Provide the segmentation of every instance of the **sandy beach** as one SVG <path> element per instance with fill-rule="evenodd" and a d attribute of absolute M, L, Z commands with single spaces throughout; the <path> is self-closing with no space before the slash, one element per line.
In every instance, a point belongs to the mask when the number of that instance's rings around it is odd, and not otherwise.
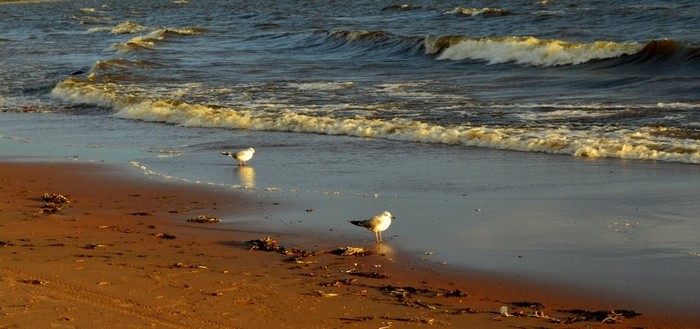
<path fill-rule="evenodd" d="M 149 180 L 105 165 L 72 163 L 0 163 L 3 201 L 0 205 L 0 289 L 0 328 L 75 328 L 98 327 L 127 328 L 408 328 L 416 327 L 493 328 L 698 328 L 700 318 L 657 312 L 653 309 L 630 309 L 590 295 L 578 295 L 564 289 L 543 289 L 538 285 L 500 276 L 460 272 L 386 251 L 391 241 L 368 248 L 358 255 L 341 255 L 354 250 L 334 242 L 287 246 L 284 235 L 258 230 L 253 225 L 191 222 L 196 218 L 247 215 L 271 206 L 263 201 L 229 192 L 184 184 Z M 269 235 L 279 246 L 270 252 L 250 249 Z M 70 202 L 62 204 L 56 200 L 42 200 L 45 194 L 65 197 Z"/>

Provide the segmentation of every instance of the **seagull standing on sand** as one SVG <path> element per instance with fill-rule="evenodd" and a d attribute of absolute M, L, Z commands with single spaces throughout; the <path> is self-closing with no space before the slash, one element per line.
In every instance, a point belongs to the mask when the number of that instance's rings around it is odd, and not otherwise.
<path fill-rule="evenodd" d="M 246 166 L 246 161 L 247 161 L 251 160 L 255 152 L 255 151 L 252 147 L 250 148 L 233 153 L 231 152 L 221 152 L 221 154 L 227 156 L 231 157 L 235 159 L 239 162 L 239 166 Z"/>
<path fill-rule="evenodd" d="M 369 219 L 365 220 L 351 220 L 350 223 L 362 227 L 366 228 L 371 231 L 375 232 L 375 239 L 377 243 L 381 242 L 382 238 L 381 233 L 389 227 L 392 221 L 395 217 L 390 214 L 392 213 L 385 211 Z"/>

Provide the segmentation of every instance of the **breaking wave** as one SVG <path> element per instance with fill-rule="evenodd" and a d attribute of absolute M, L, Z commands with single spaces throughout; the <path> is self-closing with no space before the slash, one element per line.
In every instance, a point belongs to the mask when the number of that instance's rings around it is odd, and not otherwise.
<path fill-rule="evenodd" d="M 468 38 L 460 36 L 451 36 L 447 37 L 431 38 L 426 39 L 426 51 L 431 54 L 436 54 L 438 60 L 482 60 L 492 64 L 506 63 L 511 62 L 523 65 L 538 66 L 553 66 L 582 64 L 594 60 L 614 58 L 639 52 L 644 46 L 636 43 L 619 43 L 607 41 L 600 41 L 589 43 L 581 43 L 558 40 L 545 40 L 532 37 L 503 37 L 481 38 Z"/>
<path fill-rule="evenodd" d="M 563 154 L 584 157 L 606 157 L 630 159 L 659 160 L 700 164 L 700 145 L 696 139 L 676 137 L 672 128 L 658 127 L 643 127 L 635 130 L 616 127 L 590 127 L 580 130 L 562 127 L 523 126 L 519 127 L 477 126 L 462 124 L 447 126 L 398 117 L 381 119 L 358 115 L 349 117 L 335 117 L 328 113 L 309 114 L 279 107 L 265 110 L 211 106 L 164 99 L 155 100 L 136 97 L 92 83 L 89 78 L 72 77 L 56 85 L 52 92 L 52 96 L 71 102 L 91 104 L 113 109 L 116 117 L 180 125 L 186 127 L 209 127 L 354 136 L 424 143 L 437 143 L 480 147 L 496 149 Z"/>
<path fill-rule="evenodd" d="M 329 39 L 328 44 L 322 45 L 334 49 L 345 46 L 358 48 L 366 54 L 383 54 L 387 56 L 430 56 L 438 60 L 475 60 L 484 61 L 489 64 L 514 63 L 526 66 L 540 66 L 544 67 L 581 64 L 595 60 L 615 58 L 636 53 L 643 49 L 644 45 L 633 43 L 617 43 L 609 41 L 600 41 L 589 43 L 580 43 L 557 40 L 538 39 L 533 37 L 498 37 L 474 38 L 462 36 L 420 37 L 404 37 L 381 31 L 340 31 L 328 32 Z"/>
<path fill-rule="evenodd" d="M 339 30 L 335 31 L 318 31 L 306 45 L 296 45 L 296 47 L 314 47 L 322 51 L 346 51 L 350 55 L 398 57 L 428 56 L 437 60 L 464 61 L 482 61 L 488 64 L 512 63 L 524 66 L 547 67 L 577 65 L 606 60 L 614 60 L 613 65 L 632 65 L 650 62 L 655 63 L 672 61 L 677 63 L 692 62 L 695 66 L 700 60 L 700 48 L 688 45 L 672 40 L 653 40 L 645 43 L 604 41 L 577 42 L 554 39 L 541 39 L 534 37 L 508 36 L 486 37 L 471 37 L 459 35 L 451 36 L 402 36 L 383 31 L 356 31 Z"/>
<path fill-rule="evenodd" d="M 621 65 L 630 65 L 667 63 L 677 65 L 689 63 L 696 69 L 700 59 L 700 48 L 672 40 L 653 40 L 646 42 L 619 42 L 609 41 L 577 42 L 554 39 L 540 39 L 535 37 L 509 36 L 483 37 L 471 37 L 459 35 L 451 36 L 402 36 L 383 31 L 356 31 L 338 30 L 336 31 L 319 31 L 312 37 L 314 41 L 308 41 L 308 45 L 295 45 L 299 47 L 314 47 L 322 51 L 346 51 L 349 56 L 354 56 L 417 57 L 427 56 L 440 61 L 482 61 L 488 64 L 512 63 L 523 66 L 540 67 L 569 66 L 604 61 L 614 66 Z"/>

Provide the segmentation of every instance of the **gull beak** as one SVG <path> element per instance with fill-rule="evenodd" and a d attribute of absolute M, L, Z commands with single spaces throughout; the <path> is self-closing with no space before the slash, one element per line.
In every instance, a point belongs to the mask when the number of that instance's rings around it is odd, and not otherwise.
<path fill-rule="evenodd" d="M 394 220 L 397 218 L 395 216 L 391 216 L 391 219 Z"/>

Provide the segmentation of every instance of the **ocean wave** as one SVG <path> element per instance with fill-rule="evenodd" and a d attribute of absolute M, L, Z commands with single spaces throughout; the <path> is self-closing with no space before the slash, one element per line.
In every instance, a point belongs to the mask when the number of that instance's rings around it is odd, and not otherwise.
<path fill-rule="evenodd" d="M 98 11 L 94 8 L 90 7 L 86 7 L 79 9 L 79 12 L 84 13 L 95 13 Z"/>
<path fill-rule="evenodd" d="M 620 42 L 608 41 L 576 42 L 554 39 L 541 39 L 533 37 L 509 36 L 479 37 L 470 37 L 461 35 L 443 36 L 402 36 L 379 30 L 337 30 L 335 31 L 317 31 L 312 37 L 296 39 L 303 44 L 295 44 L 294 47 L 314 47 L 321 51 L 346 52 L 348 56 L 393 57 L 423 57 L 427 55 L 437 60 L 464 61 L 462 60 L 481 61 L 490 64 L 513 63 L 524 66 L 545 67 L 564 66 L 606 61 L 603 65 L 634 65 L 647 63 L 654 64 L 661 62 L 675 63 L 700 62 L 700 48 L 691 46 L 672 40 L 654 40 L 647 42 Z"/>
<path fill-rule="evenodd" d="M 112 34 L 131 34 L 143 32 L 149 30 L 148 27 L 131 21 L 127 21 L 114 26 L 98 27 L 89 29 L 88 32 L 92 33 L 104 31 L 108 31 Z"/>
<path fill-rule="evenodd" d="M 365 40 L 372 41 L 383 41 L 388 39 L 393 35 L 389 33 L 384 31 L 368 31 L 362 30 L 356 31 L 337 30 L 329 32 L 332 37 L 343 39 L 351 42 L 356 41 L 361 41 Z"/>
<path fill-rule="evenodd" d="M 112 45 L 111 49 L 120 52 L 127 52 L 142 49 L 147 49 L 151 50 L 155 48 L 158 43 L 165 41 L 168 37 L 175 36 L 187 36 L 201 34 L 204 29 L 196 28 L 160 28 L 143 35 L 136 36 L 123 43 L 117 43 Z"/>
<path fill-rule="evenodd" d="M 578 108 L 580 109 L 560 109 L 549 111 L 543 111 L 537 112 L 531 111 L 515 114 L 515 116 L 523 120 L 533 122 L 556 121 L 565 120 L 569 121 L 573 118 L 579 119 L 586 118 L 595 118 L 615 116 L 619 112 L 610 110 L 601 110 L 597 109 L 593 110 L 587 110 Z"/>
<path fill-rule="evenodd" d="M 561 40 L 550 40 L 531 37 L 503 37 L 471 38 L 460 36 L 445 36 L 447 37 L 428 38 L 424 41 L 427 54 L 436 54 L 438 60 L 483 60 L 490 64 L 510 63 L 533 66 L 554 66 L 582 64 L 594 60 L 614 58 L 639 52 L 644 47 L 637 43 L 619 43 L 608 41 L 600 41 L 588 43 L 569 42 Z"/>
<path fill-rule="evenodd" d="M 113 17 L 106 16 L 104 12 L 92 7 L 85 7 L 77 10 L 77 15 L 71 16 L 71 18 L 80 22 L 80 24 L 85 25 L 96 24 L 100 24 L 111 21 Z M 102 8 L 104 9 L 104 5 Z"/>
<path fill-rule="evenodd" d="M 699 69 L 698 64 L 700 60 L 700 48 L 673 40 L 654 40 L 643 43 L 632 42 L 626 43 L 607 41 L 583 42 L 572 42 L 560 40 L 542 39 L 531 37 L 497 37 L 475 38 L 460 36 L 444 36 L 425 38 L 425 49 L 427 54 L 435 55 L 437 60 L 481 60 L 490 64 L 513 63 L 522 65 L 546 67 L 583 64 L 603 60 L 615 60 L 610 62 L 613 66 L 634 65 L 646 65 L 656 69 L 660 69 L 659 64 L 669 64 L 685 70 L 694 69 Z"/>
<path fill-rule="evenodd" d="M 185 27 L 181 28 L 167 28 L 156 30 L 158 31 L 162 31 L 166 36 L 169 35 L 197 35 L 202 33 L 206 30 L 205 29 L 196 27 Z"/>
<path fill-rule="evenodd" d="M 636 129 L 596 126 L 578 130 L 561 126 L 556 127 L 528 126 L 521 127 L 477 126 L 464 125 L 446 126 L 397 117 L 381 119 L 357 115 L 352 117 L 334 117 L 327 114 L 310 114 L 277 108 L 268 111 L 203 105 L 163 99 L 155 100 L 121 94 L 117 91 L 93 83 L 88 79 L 72 77 L 56 85 L 52 92 L 53 97 L 72 102 L 92 104 L 115 109 L 114 115 L 121 118 L 167 123 L 190 127 L 214 127 L 219 128 L 293 132 L 378 138 L 411 142 L 448 144 L 531 152 L 538 152 L 596 158 L 603 157 L 650 160 L 659 160 L 700 164 L 700 145 L 695 138 L 677 138 L 680 134 L 677 129 L 655 126 Z"/>
<path fill-rule="evenodd" d="M 285 41 L 276 45 L 284 49 L 314 51 L 321 53 L 344 56 L 348 58 L 390 59 L 423 58 L 427 57 L 439 61 L 467 61 L 484 62 L 489 65 L 495 64 L 512 63 L 523 66 L 540 67 L 568 66 L 599 62 L 601 67 L 653 64 L 664 63 L 679 66 L 688 62 L 693 65 L 682 69 L 700 69 L 700 48 L 671 40 L 654 40 L 646 42 L 623 42 L 605 41 L 577 42 L 554 39 L 541 39 L 534 37 L 512 36 L 472 37 L 461 35 L 448 35 L 444 36 L 422 35 L 404 36 L 381 30 L 318 30 L 310 33 L 275 35 L 266 37 Z"/>
<path fill-rule="evenodd" d="M 511 14 L 511 12 L 503 9 L 486 7 L 484 8 L 466 8 L 461 6 L 453 9 L 445 13 L 448 14 L 456 14 L 473 17 L 476 16 L 492 17 L 499 16 L 506 16 Z"/>
<path fill-rule="evenodd" d="M 385 58 L 399 57 L 402 58 L 420 56 L 424 56 L 422 37 L 416 36 L 412 36 L 406 37 L 379 30 L 368 31 L 364 30 L 336 30 L 332 31 L 318 31 L 312 35 L 310 40 L 306 40 L 308 46 L 313 47 L 321 51 L 344 52 L 347 56 L 354 57 L 363 56 Z"/>

